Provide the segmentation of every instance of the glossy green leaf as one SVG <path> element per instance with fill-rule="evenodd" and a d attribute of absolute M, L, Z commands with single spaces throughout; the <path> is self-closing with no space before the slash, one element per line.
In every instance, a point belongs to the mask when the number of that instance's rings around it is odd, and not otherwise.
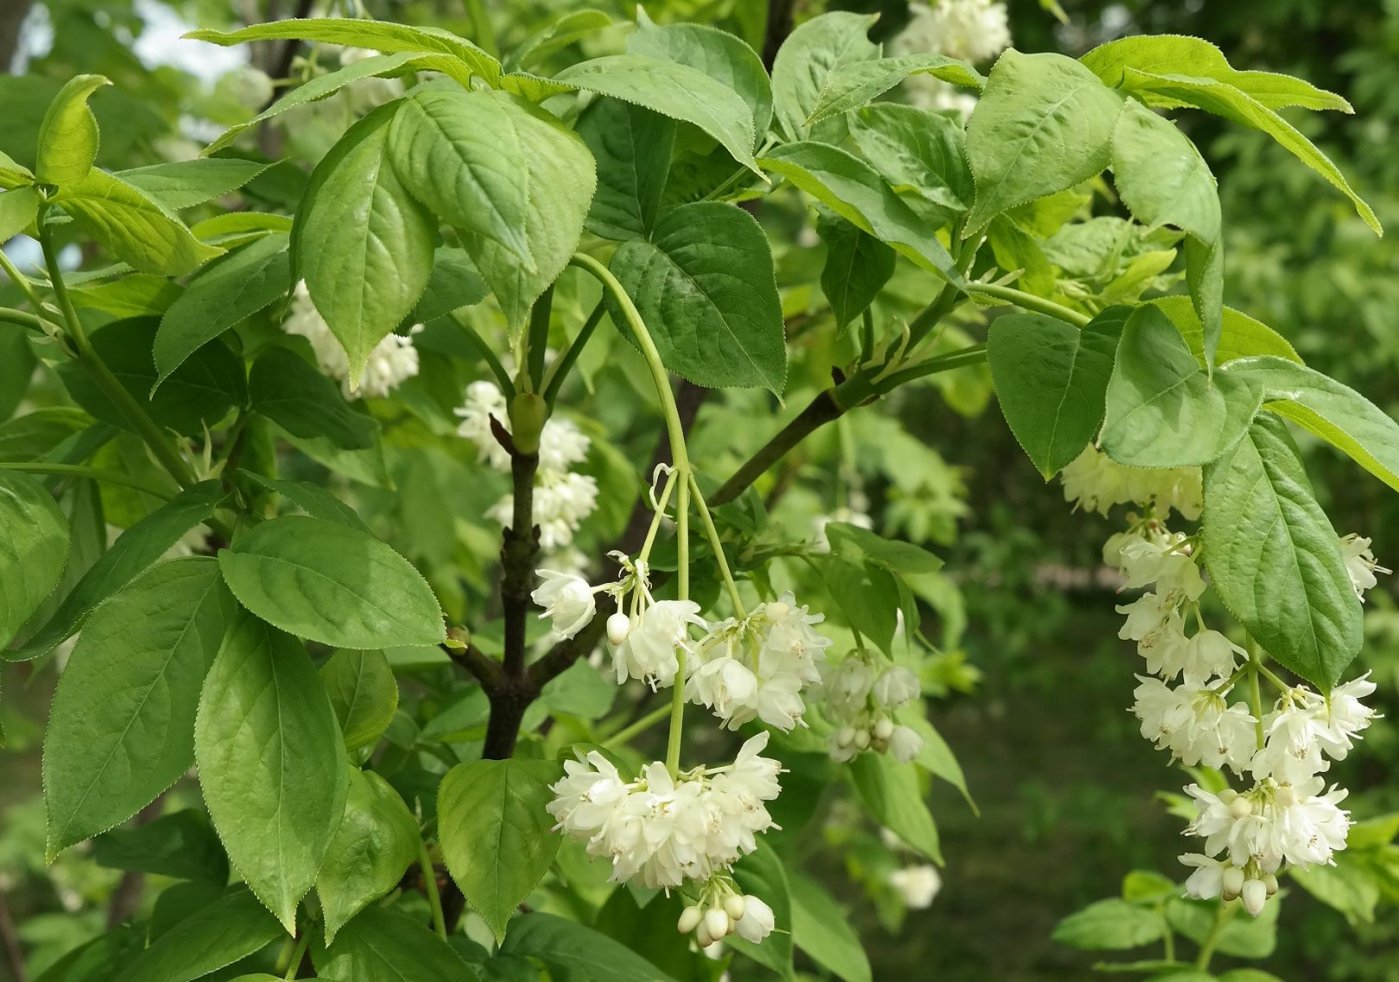
<path fill-rule="evenodd" d="M 893 249 L 844 219 L 822 216 L 818 219 L 817 230 L 826 245 L 826 256 L 820 279 L 822 290 L 830 305 L 838 326 L 842 327 L 866 310 L 893 274 L 897 255 Z"/>
<path fill-rule="evenodd" d="M 236 158 L 206 158 L 164 163 L 118 172 L 116 176 L 139 189 L 168 209 L 180 210 L 208 202 L 241 188 L 271 166 L 261 162 Z"/>
<path fill-rule="evenodd" d="M 47 489 L 37 480 L 25 474 L 0 469 L 0 527 L 6 531 L 0 538 L 0 648 L 7 646 L 23 625 L 40 607 L 57 586 L 63 573 L 69 553 L 70 535 L 67 521 Z"/>
<path fill-rule="evenodd" d="M 10 190 L 29 186 L 35 183 L 35 178 L 32 172 L 0 150 L 0 190 Z"/>
<path fill-rule="evenodd" d="M 283 516 L 247 530 L 218 556 L 226 580 L 239 602 L 265 621 L 294 635 L 337 647 L 360 649 L 439 644 L 445 637 L 441 611 L 425 579 L 403 558 L 380 540 L 343 525 L 303 516 Z"/>
<path fill-rule="evenodd" d="M 942 863 L 938 832 L 932 816 L 925 804 L 916 769 L 910 765 L 902 764 L 883 754 L 868 752 L 858 755 L 849 767 L 856 789 L 875 819 L 895 833 L 906 845 L 938 863 Z"/>
<path fill-rule="evenodd" d="M 69 295 L 77 308 L 96 309 L 120 318 L 138 317 L 164 313 L 184 292 L 182 286 L 161 276 L 143 273 L 132 273 L 111 281 L 69 288 Z"/>
<path fill-rule="evenodd" d="M 965 133 L 961 125 L 944 114 L 895 103 L 879 103 L 859 109 L 848 118 L 850 135 L 865 158 L 895 190 L 912 192 L 928 202 L 953 212 L 966 210 L 974 196 L 974 183 L 966 160 Z"/>
<path fill-rule="evenodd" d="M 1158 912 L 1131 904 L 1121 899 L 1113 898 L 1096 902 L 1065 918 L 1055 928 L 1051 938 L 1056 942 L 1083 950 L 1124 950 L 1142 946 L 1160 940 L 1165 930 L 1165 923 Z"/>
<path fill-rule="evenodd" d="M 9 660 L 29 660 L 46 653 L 81 628 L 97 605 L 132 581 L 155 562 L 188 532 L 210 516 L 224 496 L 217 482 L 209 481 L 194 485 L 125 531 L 84 574 L 45 625 L 19 648 L 3 654 Z"/>
<path fill-rule="evenodd" d="M 468 901 L 484 918 L 499 939 L 505 936 L 507 923 L 519 905 L 548 871 L 560 840 L 551 831 L 554 821 L 545 807 L 554 797 L 549 785 L 560 777 L 560 766 L 549 760 L 482 760 L 455 766 L 442 780 L 438 795 L 439 838 L 447 867 Z"/>
<path fill-rule="evenodd" d="M 389 151 L 395 169 L 408 191 L 442 220 L 462 230 L 463 243 L 514 328 L 522 325 L 532 304 L 559 275 L 576 249 L 596 184 L 594 162 L 583 142 L 549 115 L 505 93 L 432 87 L 416 90 L 404 102 L 390 132 Z"/>
<path fill-rule="evenodd" d="M 1106 398 L 1106 416 L 1101 439 L 1102 448 L 1117 462 L 1133 466 L 1158 467 L 1198 466 L 1216 459 L 1241 438 L 1262 403 L 1262 390 L 1248 379 L 1216 372 L 1212 378 L 1191 353 L 1184 339 L 1165 315 L 1155 306 L 1138 307 L 1125 324 Z"/>
<path fill-rule="evenodd" d="M 100 75 L 87 74 L 74 76 L 61 88 L 50 104 L 40 126 L 35 174 L 39 182 L 64 187 L 82 181 L 92 169 L 98 152 L 99 136 L 97 121 L 88 105 L 89 98 L 100 88 L 111 84 L 110 80 Z"/>
<path fill-rule="evenodd" d="M 25 187 L 0 193 L 0 242 L 6 242 L 32 225 L 37 214 L 40 201 L 38 194 L 34 189 Z"/>
<path fill-rule="evenodd" d="M 823 83 L 816 103 L 805 122 L 808 127 L 822 120 L 860 108 L 896 86 L 912 75 L 926 74 L 947 83 L 981 90 L 986 81 L 975 68 L 965 62 L 937 54 L 921 53 L 846 63 L 836 66 Z"/>
<path fill-rule="evenodd" d="M 529 68 L 547 59 L 552 55 L 613 24 L 614 20 L 611 14 L 601 10 L 586 8 L 565 13 L 551 20 L 515 48 L 507 58 L 505 68 L 512 70 Z"/>
<path fill-rule="evenodd" d="M 366 533 L 370 531 L 368 527 L 353 509 L 329 491 L 313 483 L 276 479 L 245 471 L 240 474 L 267 490 L 279 494 L 298 507 L 308 516 L 339 523 Z"/>
<path fill-rule="evenodd" d="M 768 74 L 758 54 L 739 37 L 706 24 L 680 23 L 657 25 L 646 16 L 643 8 L 638 7 L 638 29 L 628 37 L 626 50 L 630 54 L 672 61 L 698 70 L 734 90 L 748 105 L 751 111 L 753 134 L 758 141 L 767 133 L 772 117 L 772 90 Z"/>
<path fill-rule="evenodd" d="M 864 231 L 873 235 L 916 263 L 954 283 L 962 283 L 962 278 L 946 249 L 929 231 L 927 224 L 901 199 L 869 164 L 837 147 L 811 142 L 800 142 L 779 146 L 761 161 L 764 168 L 783 177 Z"/>
<path fill-rule="evenodd" d="M 1112 135 L 1124 101 L 1119 93 L 1105 86 L 1093 73 L 1074 60 L 1055 53 L 1023 54 L 1011 49 L 998 59 L 967 129 L 967 155 L 976 183 L 976 198 L 963 236 L 981 231 L 998 213 L 1071 187 L 1098 174 L 1110 164 Z"/>
<path fill-rule="evenodd" d="M 185 275 L 211 259 L 223 253 L 223 249 L 200 242 L 180 220 L 140 189 L 95 167 L 81 179 L 63 186 L 54 198 L 84 231 L 117 258 L 129 264 L 137 271 L 172 276 Z"/>
<path fill-rule="evenodd" d="M 310 952 L 319 977 L 327 982 L 457 982 L 484 978 L 479 968 L 463 960 L 448 944 L 417 920 L 392 909 L 369 906 L 337 933 L 334 943 L 324 948 L 313 942 Z"/>
<path fill-rule="evenodd" d="M 880 48 L 868 39 L 868 32 L 876 19 L 872 16 L 841 11 L 819 15 L 795 28 L 783 43 L 775 58 L 772 76 L 775 115 L 782 130 L 793 140 L 805 138 L 808 133 L 807 120 L 818 105 L 833 73 L 845 65 L 878 59 Z"/>
<path fill-rule="evenodd" d="M 196 557 L 158 564 L 115 594 L 88 618 L 55 694 L 44 747 L 44 780 L 48 822 L 47 853 L 50 859 L 71 845 L 121 824 L 169 787 L 194 763 L 194 715 L 204 678 L 229 626 L 234 606 L 213 559 Z"/>
<path fill-rule="evenodd" d="M 792 942 L 815 962 L 845 982 L 873 982 L 872 970 L 867 956 L 858 936 L 851 926 L 849 913 L 814 879 L 799 873 L 792 878 L 791 902 L 792 908 Z"/>
<path fill-rule="evenodd" d="M 587 219 L 587 230 L 602 237 L 620 240 L 647 236 L 655 226 L 669 169 L 676 127 L 673 120 L 652 111 L 619 100 L 601 99 L 589 108 L 578 123 L 578 133 L 598 163 L 598 184 Z"/>
<path fill-rule="evenodd" d="M 348 778 L 341 735 L 334 713 L 311 660 L 298 641 L 246 614 L 231 630 L 204 683 L 195 726 L 195 750 L 205 802 L 234 869 L 289 933 L 295 933 L 296 906 L 312 886 L 345 808 Z"/>
<path fill-rule="evenodd" d="M 987 356 L 1001 409 L 1016 439 L 1046 480 L 1075 459 L 1095 436 L 1103 419 L 1106 393 L 1128 308 L 1111 308 L 1081 329 L 1057 319 L 1036 313 L 1001 316 L 993 319 L 987 343 Z"/>
<path fill-rule="evenodd" d="M 430 276 L 437 230 L 429 213 L 412 197 L 389 160 L 390 135 L 395 118 L 412 103 L 395 102 L 378 108 L 355 124 L 315 168 L 301 203 L 292 234 L 292 272 L 304 280 L 314 305 L 347 354 L 351 386 L 357 384 L 373 349 L 410 314 L 425 290 Z"/>
<path fill-rule="evenodd" d="M 735 879 L 743 893 L 761 898 L 772 910 L 775 924 L 773 932 L 760 943 L 749 942 L 736 933 L 727 937 L 725 943 L 782 978 L 791 978 L 793 971 L 793 915 L 789 884 L 783 861 L 766 842 L 760 840 L 755 851 L 741 859 L 734 867 Z"/>
<path fill-rule="evenodd" d="M 674 119 L 693 124 L 719 142 L 735 160 L 756 173 L 760 173 L 753 157 L 755 138 L 752 110 L 740 95 L 722 81 L 697 68 L 671 61 L 633 54 L 603 56 L 571 66 L 556 76 L 557 81 L 588 91 L 633 103 Z"/>
<path fill-rule="evenodd" d="M 316 888 L 323 912 L 326 941 L 332 944 L 339 929 L 369 904 L 393 890 L 409 865 L 416 861 L 420 844 L 418 824 L 398 792 L 376 773 L 351 769 L 345 811 L 328 849 L 316 880 Z"/>
<path fill-rule="evenodd" d="M 153 344 L 153 355 L 159 382 L 163 382 L 194 352 L 208 342 L 286 295 L 291 286 L 287 235 L 270 234 L 209 264 L 192 279 L 185 290 L 164 313 Z"/>
<path fill-rule="evenodd" d="M 189 808 L 125 828 L 119 828 L 96 837 L 93 841 L 92 858 L 100 865 L 111 868 L 216 884 L 220 891 L 228 881 L 228 862 L 221 843 L 201 808 Z M 187 746 L 192 747 L 192 717 L 186 739 Z"/>
<path fill-rule="evenodd" d="M 352 751 L 375 744 L 392 719 L 398 704 L 398 687 L 387 658 L 381 651 L 350 651 L 338 651 L 321 667 L 321 677 L 343 731 L 346 750 Z"/>
<path fill-rule="evenodd" d="M 502 954 L 535 958 L 581 982 L 673 982 L 672 978 L 622 944 L 584 925 L 547 913 L 534 912 L 515 918 L 500 950 Z"/>
<path fill-rule="evenodd" d="M 696 383 L 708 387 L 763 386 L 780 393 L 786 380 L 786 351 L 781 307 L 770 250 L 765 233 L 753 217 L 736 206 L 717 202 L 692 202 L 664 215 L 650 240 L 624 241 L 609 266 L 635 303 L 668 369 Z"/>
<path fill-rule="evenodd" d="M 267 947 L 282 935 L 277 921 L 249 890 L 238 888 L 201 910 L 196 911 L 160 937 L 122 972 L 114 978 L 119 982 L 191 982 Z"/>
<path fill-rule="evenodd" d="M 1276 331 L 1259 321 L 1227 305 L 1223 310 L 1221 336 L 1215 359 L 1216 365 L 1222 365 L 1234 359 L 1257 355 L 1272 355 L 1301 364 L 1302 360 L 1288 340 Z M 1195 357 L 1203 365 L 1203 332 L 1198 315 L 1189 299 L 1183 296 L 1169 296 L 1154 299 L 1148 302 L 1165 313 L 1185 339 Z"/>
<path fill-rule="evenodd" d="M 355 409 L 346 402 L 339 387 L 313 365 L 286 347 L 269 347 L 254 361 L 248 383 L 250 408 L 299 437 L 323 437 L 335 446 L 349 450 L 374 447 L 379 431 L 378 423 L 371 417 Z"/>
<path fill-rule="evenodd" d="M 1361 605 L 1350 582 L 1336 532 L 1315 499 L 1305 472 L 1283 424 L 1266 414 L 1259 417 L 1230 452 L 1204 469 L 1205 513 L 1203 523 L 1204 562 L 1220 599 L 1265 650 L 1291 671 L 1327 692 L 1357 653 L 1362 642 Z"/>
<path fill-rule="evenodd" d="M 29 342 L 28 330 L 15 325 L 0 326 L 0 421 L 9 422 L 13 413 L 24 400 L 35 375 L 37 360 Z M 13 460 L 18 459 L 0 451 L 0 460 Z"/>

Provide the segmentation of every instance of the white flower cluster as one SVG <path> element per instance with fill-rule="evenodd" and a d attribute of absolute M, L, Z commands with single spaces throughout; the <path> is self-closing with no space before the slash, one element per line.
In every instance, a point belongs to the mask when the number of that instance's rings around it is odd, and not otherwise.
<path fill-rule="evenodd" d="M 912 728 L 894 722 L 893 711 L 921 697 L 921 687 L 917 676 L 908 668 L 892 665 L 879 670 L 863 653 L 852 652 L 829 673 L 824 686 L 826 714 L 835 726 L 828 739 L 828 753 L 837 762 L 847 762 L 865 750 L 892 754 L 899 762 L 908 763 L 915 759 L 923 747 L 922 737 Z"/>
<path fill-rule="evenodd" d="M 686 906 L 677 922 L 677 930 L 683 934 L 694 933 L 700 948 L 708 948 L 733 932 L 753 943 L 761 942 L 775 927 L 775 915 L 768 904 L 756 896 L 742 894 L 728 877 L 717 877 L 711 881 L 699 903 Z"/>
<path fill-rule="evenodd" d="M 574 423 L 552 416 L 545 424 L 540 435 L 539 461 L 532 501 L 532 521 L 540 528 L 540 546 L 546 553 L 567 549 L 580 525 L 596 508 L 598 488 L 594 477 L 573 472 L 570 468 L 586 459 L 591 440 Z M 511 465 L 510 455 L 491 430 L 492 417 L 508 432 L 510 427 L 507 402 L 499 388 L 490 381 L 476 381 L 467 386 L 465 403 L 454 412 L 462 420 L 456 432 L 476 445 L 480 459 L 496 470 L 509 473 Z M 487 516 L 506 527 L 510 527 L 513 517 L 513 495 L 506 495 L 487 511 Z"/>
<path fill-rule="evenodd" d="M 1173 508 L 1189 521 L 1199 519 L 1203 506 L 1202 474 L 1200 468 L 1136 468 L 1118 464 L 1090 444 L 1076 459 L 1064 468 L 1061 474 L 1065 499 L 1079 507 L 1106 515 L 1113 505 L 1132 502 L 1155 505 L 1162 514 Z"/>
<path fill-rule="evenodd" d="M 941 877 L 935 866 L 927 864 L 919 864 L 893 870 L 888 876 L 888 883 L 892 887 L 906 907 L 910 909 L 924 909 L 930 906 L 942 886 Z"/>
<path fill-rule="evenodd" d="M 992 58 L 1011 44 L 1006 4 L 989 0 L 942 0 L 936 4 L 914 3 L 909 5 L 910 18 L 904 30 L 890 41 L 890 53 L 897 55 L 938 53 L 966 61 L 979 62 Z M 966 119 L 976 107 L 976 97 L 928 74 L 915 74 L 906 79 L 905 90 L 911 103 L 926 109 L 951 111 Z"/>
<path fill-rule="evenodd" d="M 626 781 L 608 759 L 594 750 L 581 759 L 565 762 L 565 776 L 552 786 L 555 797 L 547 807 L 562 832 L 586 844 L 588 854 L 610 860 L 615 882 L 637 880 L 648 888 L 673 889 L 688 881 L 708 882 L 726 874 L 735 861 L 755 850 L 757 834 L 776 827 L 764 803 L 779 796 L 780 762 L 761 756 L 769 738 L 765 732 L 746 740 L 731 765 L 710 768 L 700 767 L 673 778 L 660 761 L 646 765 L 634 781 Z M 741 924 L 746 910 L 720 924 L 716 915 L 707 927 L 713 941 Z M 762 921 L 761 909 L 754 905 L 755 921 Z"/>
<path fill-rule="evenodd" d="M 762 604 L 742 619 L 731 618 L 708 625 L 708 633 L 695 647 L 699 662 L 686 680 L 685 694 L 688 701 L 707 706 L 730 730 L 756 718 L 784 732 L 801 723 L 805 707 L 800 691 L 821 681 L 820 666 L 831 641 L 812 628 L 824 620 L 824 615 L 809 613 L 807 606 L 799 606 L 790 591 L 774 602 Z"/>
<path fill-rule="evenodd" d="M 282 328 L 288 333 L 305 337 L 310 343 L 321 371 L 328 376 L 340 382 L 346 398 L 362 397 L 385 398 L 402 382 L 417 375 L 419 370 L 418 354 L 411 337 L 422 330 L 422 325 L 414 325 L 407 336 L 390 333 L 372 350 L 357 389 L 350 386 L 348 357 L 344 349 L 314 305 L 304 281 L 299 281 L 295 287 L 289 314 Z"/>

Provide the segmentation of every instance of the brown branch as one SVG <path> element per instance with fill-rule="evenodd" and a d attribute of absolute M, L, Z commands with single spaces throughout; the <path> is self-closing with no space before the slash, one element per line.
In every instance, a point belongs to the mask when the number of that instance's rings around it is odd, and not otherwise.
<path fill-rule="evenodd" d="M 488 696 L 501 687 L 504 679 L 503 669 L 500 663 L 468 642 L 462 648 L 449 643 L 441 646 L 452 660 L 467 670 L 477 681 Z"/>

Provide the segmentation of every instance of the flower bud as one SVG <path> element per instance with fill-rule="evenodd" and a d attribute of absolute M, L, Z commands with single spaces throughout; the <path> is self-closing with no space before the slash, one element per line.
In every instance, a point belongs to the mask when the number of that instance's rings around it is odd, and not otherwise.
<path fill-rule="evenodd" d="M 537 393 L 522 392 L 516 395 L 510 403 L 508 411 L 511 425 L 511 436 L 517 450 L 522 453 L 531 454 L 538 453 L 542 431 L 549 414 L 549 407 L 545 399 Z"/>
<path fill-rule="evenodd" d="M 853 727 L 847 725 L 841 727 L 837 730 L 835 738 L 837 745 L 843 748 L 849 747 L 855 743 L 856 739 L 856 732 Z"/>
<path fill-rule="evenodd" d="M 694 932 L 697 943 L 702 948 L 706 948 L 715 942 L 715 940 L 710 934 L 705 924 L 702 920 Z"/>
<path fill-rule="evenodd" d="M 1238 898 L 1242 891 L 1245 879 L 1243 870 L 1235 866 L 1228 866 L 1222 871 L 1221 882 L 1221 894 L 1224 900 L 1232 900 Z"/>
<path fill-rule="evenodd" d="M 766 605 L 764 609 L 764 614 L 767 620 L 771 622 L 775 622 L 781 620 L 789 614 L 791 609 L 787 603 L 780 601 L 775 601 Z"/>
<path fill-rule="evenodd" d="M 1298 799 L 1294 788 L 1288 784 L 1284 784 L 1277 788 L 1276 795 L 1276 803 L 1285 809 L 1296 804 Z"/>
<path fill-rule="evenodd" d="M 921 687 L 917 677 L 911 670 L 902 666 L 892 666 L 880 674 L 873 686 L 873 694 L 876 701 L 885 707 L 894 708 L 905 704 L 917 698 L 921 692 Z"/>
<path fill-rule="evenodd" d="M 721 907 L 713 907 L 704 913 L 704 927 L 707 933 L 715 940 L 721 939 L 730 933 L 732 922 L 727 912 Z"/>
<path fill-rule="evenodd" d="M 682 934 L 688 934 L 694 931 L 699 926 L 703 916 L 703 912 L 701 908 L 695 905 L 690 905 L 683 910 L 677 922 L 677 930 Z"/>
<path fill-rule="evenodd" d="M 1271 873 L 1264 875 L 1263 879 L 1268 897 L 1274 896 L 1278 892 L 1279 886 L 1277 878 L 1274 874 Z"/>
<path fill-rule="evenodd" d="M 1244 818 L 1250 815 L 1252 811 L 1252 804 L 1248 798 L 1243 796 L 1238 796 L 1228 803 L 1228 809 L 1230 816 L 1237 819 Z"/>
<path fill-rule="evenodd" d="M 631 626 L 630 619 L 624 614 L 619 611 L 609 616 L 606 623 L 606 632 L 609 642 L 614 646 L 619 646 L 624 643 L 628 636 Z"/>
<path fill-rule="evenodd" d="M 739 894 L 730 894 L 724 901 L 724 909 L 731 919 L 736 922 L 744 916 L 745 909 L 746 905 L 744 896 Z"/>
<path fill-rule="evenodd" d="M 1268 896 L 1266 886 L 1262 880 L 1250 879 L 1244 884 L 1241 895 L 1242 904 L 1249 914 L 1256 917 L 1260 914 L 1266 902 Z"/>
<path fill-rule="evenodd" d="M 876 740 L 883 741 L 888 741 L 895 728 L 892 720 L 887 717 L 881 717 L 876 723 L 873 729 L 873 735 Z"/>
<path fill-rule="evenodd" d="M 922 750 L 924 742 L 918 732 L 907 726 L 899 725 L 894 728 L 889 740 L 889 751 L 900 763 L 908 763 L 914 760 Z"/>
<path fill-rule="evenodd" d="M 855 746 L 862 750 L 868 749 L 870 742 L 870 735 L 867 730 L 861 729 L 856 731 L 854 740 Z"/>

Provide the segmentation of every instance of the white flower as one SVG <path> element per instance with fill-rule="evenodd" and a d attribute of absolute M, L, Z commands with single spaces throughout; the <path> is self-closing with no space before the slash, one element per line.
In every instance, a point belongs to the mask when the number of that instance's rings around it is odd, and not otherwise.
<path fill-rule="evenodd" d="M 283 327 L 285 332 L 305 337 L 310 343 L 321 371 L 339 382 L 347 399 L 362 396 L 380 398 L 386 397 L 402 382 L 418 374 L 419 368 L 418 354 L 412 343 L 412 336 L 422 330 L 422 325 L 414 325 L 407 337 L 390 333 L 372 349 L 357 389 L 350 386 L 348 357 L 343 347 L 316 309 L 304 281 L 299 281 L 294 290 L 290 313 Z"/>
<path fill-rule="evenodd" d="M 632 623 L 626 638 L 613 652 L 614 668 L 619 685 L 630 677 L 645 681 L 654 688 L 672 685 L 678 668 L 676 649 L 682 645 L 688 648 L 687 629 L 689 625 L 705 626 L 705 622 L 698 616 L 700 608 L 693 601 L 657 601 L 645 609 Z"/>
<path fill-rule="evenodd" d="M 921 686 L 917 676 L 908 668 L 901 666 L 891 666 L 883 671 L 873 685 L 872 693 L 876 702 L 886 708 L 896 708 L 917 699 L 921 694 Z"/>
<path fill-rule="evenodd" d="M 1157 469 L 1126 467 L 1118 464 L 1090 445 L 1060 473 L 1065 499 L 1080 507 L 1106 515 L 1113 505 L 1131 501 L 1155 506 L 1163 511 L 1173 508 L 1189 521 L 1199 518 L 1203 503 L 1202 481 L 1200 468 Z"/>
<path fill-rule="evenodd" d="M 907 726 L 897 724 L 888 740 L 889 751 L 900 763 L 909 763 L 916 759 L 922 749 L 924 742 L 918 732 Z"/>
<path fill-rule="evenodd" d="M 1344 848 L 1350 824 L 1348 813 L 1337 806 L 1349 794 L 1345 789 L 1333 786 L 1329 793 L 1319 794 L 1325 785 L 1321 778 L 1316 778 L 1294 789 L 1280 788 L 1277 795 L 1278 826 L 1283 854 L 1289 863 L 1301 866 L 1331 863 L 1333 852 Z"/>
<path fill-rule="evenodd" d="M 566 548 L 572 543 L 574 534 L 585 518 L 595 510 L 598 493 L 597 481 L 591 476 L 568 472 L 545 471 L 540 470 L 532 499 L 532 517 L 540 532 L 540 546 L 546 553 Z M 513 520 L 513 495 L 506 495 L 487 511 L 487 515 L 505 527 L 511 527 Z"/>
<path fill-rule="evenodd" d="M 541 432 L 539 452 L 539 466 L 542 471 L 564 471 L 586 459 L 591 441 L 575 424 L 568 420 L 552 417 L 545 424 Z"/>
<path fill-rule="evenodd" d="M 1117 613 L 1127 615 L 1127 620 L 1119 632 L 1119 637 L 1126 640 L 1140 641 L 1153 633 L 1161 630 L 1172 615 L 1174 608 L 1165 598 L 1154 593 L 1145 593 L 1133 602 L 1115 607 Z"/>
<path fill-rule="evenodd" d="M 1230 867 L 1225 863 L 1199 853 L 1187 853 L 1178 857 L 1181 864 L 1195 868 L 1184 884 L 1186 894 L 1192 898 L 1206 900 L 1221 896 L 1224 871 Z"/>
<path fill-rule="evenodd" d="M 905 906 L 911 909 L 923 909 L 930 906 L 941 887 L 941 878 L 934 865 L 922 864 L 895 870 L 889 874 L 888 881 L 899 896 Z"/>
<path fill-rule="evenodd" d="M 854 715 L 863 709 L 874 682 L 874 673 L 867 661 L 857 654 L 852 653 L 834 667 L 827 675 L 824 681 L 824 692 L 827 705 L 835 715 L 842 717 Z"/>
<path fill-rule="evenodd" d="M 786 673 L 795 675 L 805 683 L 817 683 L 821 679 L 819 665 L 824 659 L 824 651 L 833 642 L 811 628 L 825 619 L 823 614 L 810 614 L 807 605 L 797 605 L 793 594 L 789 590 L 776 601 L 764 605 L 755 612 L 766 620 L 768 628 L 760 654 L 759 675 Z"/>
<path fill-rule="evenodd" d="M 1136 701 L 1131 711 L 1141 720 L 1141 734 L 1159 749 L 1168 749 L 1186 765 L 1202 764 L 1217 768 L 1226 764 L 1241 773 L 1253 754 L 1255 720 L 1243 702 L 1228 706 L 1223 696 L 1200 684 L 1185 683 L 1174 689 L 1155 678 L 1138 676 L 1140 683 L 1134 693 Z"/>
<path fill-rule="evenodd" d="M 1255 779 L 1271 778 L 1280 783 L 1297 785 L 1310 780 L 1313 776 L 1330 766 L 1323 756 L 1318 736 L 1323 726 L 1318 716 L 1320 697 L 1303 687 L 1297 687 L 1285 695 L 1278 708 L 1264 717 L 1265 746 L 1254 754 L 1250 768 Z"/>
<path fill-rule="evenodd" d="M 919 3 L 909 4 L 910 20 L 906 27 L 891 43 L 891 49 L 898 54 L 933 52 L 973 62 L 983 61 L 997 54 L 1011 44 L 1005 4 L 988 0 L 940 0 L 935 6 Z"/>
<path fill-rule="evenodd" d="M 1192 636 L 1184 647 L 1178 667 L 1186 681 L 1203 682 L 1213 678 L 1228 678 L 1236 668 L 1235 655 L 1243 653 L 1242 649 L 1230 642 L 1226 636 L 1216 630 L 1204 629 Z M 1172 672 L 1167 678 L 1173 678 L 1176 673 Z"/>
<path fill-rule="evenodd" d="M 708 706 L 733 729 L 752 718 L 760 683 L 756 675 L 738 660 L 725 656 L 700 665 L 686 680 L 685 694 L 688 701 Z"/>
<path fill-rule="evenodd" d="M 1190 784 L 1185 791 L 1196 800 L 1198 817 L 1186 830 L 1186 834 L 1205 838 L 1205 853 L 1212 856 L 1227 850 L 1230 863 L 1250 871 L 1251 878 L 1263 879 L 1268 888 L 1265 875 L 1275 873 L 1284 862 L 1300 867 L 1330 863 L 1334 852 L 1344 848 L 1350 823 L 1348 813 L 1338 807 L 1348 792 L 1336 786 L 1323 795 L 1324 782 L 1315 777 L 1298 786 L 1276 784 L 1267 779 L 1241 795 L 1228 788 L 1215 795 Z"/>
<path fill-rule="evenodd" d="M 490 422 L 492 417 L 508 430 L 508 404 L 500 390 L 494 383 L 487 381 L 474 381 L 467 386 L 465 403 L 453 412 L 462 420 L 456 433 L 476 445 L 479 457 L 496 470 L 508 473 L 510 467 L 510 454 L 493 433 Z"/>
<path fill-rule="evenodd" d="M 592 750 L 581 760 L 568 760 L 564 762 L 565 777 L 552 786 L 555 798 L 546 808 L 559 822 L 557 827 L 574 836 L 590 836 L 600 831 L 611 817 L 616 807 L 628 794 L 628 787 L 621 779 L 614 765 L 598 752 Z"/>
<path fill-rule="evenodd" d="M 1178 611 L 1170 608 L 1159 624 L 1146 620 L 1147 614 L 1157 606 L 1153 603 L 1142 606 L 1136 620 L 1132 619 L 1135 611 L 1129 612 L 1128 621 L 1119 634 L 1134 628 L 1130 633 L 1139 633 L 1143 624 L 1152 627 L 1138 639 L 1138 652 L 1145 660 L 1148 671 L 1169 680 L 1179 674 L 1185 662 L 1189 640 L 1184 633 L 1184 623 Z"/>
<path fill-rule="evenodd" d="M 565 638 L 573 638 L 596 614 L 596 603 L 593 590 L 586 580 L 576 575 L 541 569 L 536 572 L 544 582 L 531 593 L 531 600 L 546 610 L 539 617 L 549 619 L 554 631 Z"/>
<path fill-rule="evenodd" d="M 1346 567 L 1356 594 L 1363 601 L 1365 592 L 1377 585 L 1376 572 L 1389 574 L 1390 570 L 1379 565 L 1370 548 L 1371 538 L 1359 536 L 1356 532 L 1340 538 L 1341 548 Z"/>
<path fill-rule="evenodd" d="M 734 929 L 740 936 L 753 943 L 759 943 L 775 929 L 775 916 L 769 905 L 756 896 L 748 895 L 743 897 L 743 912 L 733 925 Z"/>
<path fill-rule="evenodd" d="M 1336 760 L 1344 760 L 1360 731 L 1368 727 L 1376 715 L 1375 711 L 1361 703 L 1359 699 L 1370 696 L 1377 688 L 1367 674 L 1336 687 L 1325 700 L 1325 708 L 1317 710 L 1319 724 L 1315 737 L 1329 755 Z"/>

